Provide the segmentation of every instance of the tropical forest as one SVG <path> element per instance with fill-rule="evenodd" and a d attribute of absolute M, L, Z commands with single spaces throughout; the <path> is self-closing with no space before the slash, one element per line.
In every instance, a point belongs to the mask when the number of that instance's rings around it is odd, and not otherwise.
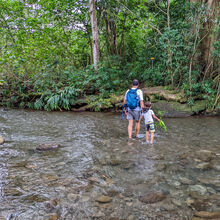
<path fill-rule="evenodd" d="M 0 220 L 209 220 L 220 220 L 220 52 L 220 0 L 0 0 Z"/>
<path fill-rule="evenodd" d="M 88 1 L 84 0 L 74 1 L 46 1 L 42 0 L 18 1 L 6 1 L 2 0 L 0 14 L 1 23 L 0 86 L 0 102 L 2 106 L 48 110 L 69 110 L 74 107 L 78 108 L 84 106 L 91 110 L 98 111 L 115 108 L 116 98 L 123 94 L 127 88 L 131 86 L 132 80 L 136 78 L 141 82 L 142 87 L 146 88 L 160 86 L 169 91 L 180 92 L 183 103 L 190 107 L 195 105 L 196 100 L 205 100 L 203 110 L 210 112 L 218 112 L 220 96 L 220 77 L 219 73 L 220 51 L 219 0 L 213 0 L 177 0 L 110 0 Z M 154 94 L 156 98 L 161 99 L 160 94 Z"/>

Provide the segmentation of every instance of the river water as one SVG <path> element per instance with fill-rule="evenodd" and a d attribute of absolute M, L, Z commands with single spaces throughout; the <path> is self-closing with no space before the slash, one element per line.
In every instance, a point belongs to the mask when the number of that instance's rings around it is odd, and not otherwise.
<path fill-rule="evenodd" d="M 0 113 L 0 135 L 4 137 L 6 141 L 0 148 L 0 219 L 12 220 L 17 219 L 21 220 L 32 219 L 36 220 L 77 219 L 105 219 L 110 220 L 163 219 L 178 220 L 191 219 L 197 211 L 206 211 L 213 212 L 220 211 L 220 117 L 212 117 L 166 118 L 164 120 L 168 128 L 167 133 L 157 128 L 155 138 L 155 143 L 151 145 L 145 142 L 145 132 L 143 124 L 138 138 L 131 141 L 127 140 L 127 121 L 121 119 L 121 115 L 112 113 L 95 113 L 51 112 L 5 109 L 1 108 Z M 40 145 L 52 143 L 61 144 L 58 149 L 40 152 L 35 149 Z"/>

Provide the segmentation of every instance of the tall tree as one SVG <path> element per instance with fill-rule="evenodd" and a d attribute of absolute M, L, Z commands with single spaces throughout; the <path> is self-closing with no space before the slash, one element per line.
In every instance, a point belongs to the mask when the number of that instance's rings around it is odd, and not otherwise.
<path fill-rule="evenodd" d="M 219 11 L 218 7 L 219 3 L 219 0 L 191 0 L 192 3 L 201 3 L 201 7 L 205 7 L 205 15 L 206 15 L 204 20 L 203 27 L 200 32 L 201 38 L 201 42 L 199 47 L 201 54 L 199 58 L 202 71 L 204 75 L 203 77 L 204 79 L 208 77 L 213 77 L 212 75 L 213 71 L 215 71 L 213 63 L 212 50 L 213 52 L 213 43 L 214 43 L 218 40 L 216 34 L 212 34 L 217 24 L 217 18 L 219 15 Z"/>
<path fill-rule="evenodd" d="M 99 59 L 99 46 L 98 29 L 96 14 L 95 1 L 96 0 L 89 0 L 89 9 L 91 21 L 92 28 L 93 44 L 93 60 L 95 69 L 99 68 L 98 67 L 98 64 L 97 66 Z"/>

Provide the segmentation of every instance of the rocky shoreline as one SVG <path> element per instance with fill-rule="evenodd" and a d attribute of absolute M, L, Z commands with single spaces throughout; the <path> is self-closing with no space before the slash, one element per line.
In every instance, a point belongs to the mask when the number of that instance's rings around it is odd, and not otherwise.
<path fill-rule="evenodd" d="M 190 106 L 187 104 L 187 100 L 183 93 L 178 91 L 168 90 L 161 86 L 156 87 L 142 88 L 145 99 L 145 101 L 150 100 L 153 104 L 153 110 L 158 114 L 163 117 L 186 117 L 198 115 L 215 116 L 219 116 L 220 112 L 212 111 L 208 109 L 208 101 L 203 99 L 200 97 L 195 98 L 194 106 Z M 124 95 L 117 96 L 113 94 L 110 98 L 105 100 L 105 102 L 101 103 L 99 107 L 100 111 L 104 111 L 121 112 L 121 108 L 123 104 Z M 88 111 L 94 111 L 94 104 L 89 104 L 89 99 L 79 99 L 76 103 L 71 110 L 75 112 Z"/>
<path fill-rule="evenodd" d="M 160 86 L 155 87 L 141 88 L 142 89 L 145 101 L 151 101 L 153 105 L 152 108 L 156 114 L 162 117 L 168 117 L 172 118 L 177 117 L 201 116 L 220 116 L 220 110 L 211 110 L 207 99 L 206 101 L 201 95 L 197 97 L 192 97 L 194 98 L 194 102 L 192 106 L 188 105 L 187 99 L 182 91 L 169 90 L 166 87 Z M 88 96 L 80 98 L 75 101 L 74 105 L 72 105 L 70 111 L 77 112 L 83 112 L 87 111 L 94 112 L 113 112 L 122 113 L 122 108 L 124 97 L 123 93 L 120 95 L 112 94 L 109 98 L 103 99 L 95 95 Z M 57 111 L 66 111 L 66 110 L 58 108 L 60 109 Z M 4 108 L 6 106 L 0 106 Z"/>

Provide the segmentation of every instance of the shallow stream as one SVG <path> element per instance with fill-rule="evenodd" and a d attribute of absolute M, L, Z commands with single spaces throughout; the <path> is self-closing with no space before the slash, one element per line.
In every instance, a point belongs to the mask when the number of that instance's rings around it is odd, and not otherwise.
<path fill-rule="evenodd" d="M 127 121 L 121 119 L 121 115 L 110 113 L 96 113 L 50 112 L 6 109 L 0 108 L 0 134 L 7 141 L 0 148 L 0 219 L 15 220 L 34 219 L 38 220 L 75 219 L 133 220 L 152 219 L 158 220 L 162 219 L 177 220 L 192 219 L 195 212 L 202 211 L 216 212 L 220 210 L 220 117 L 213 117 L 165 118 L 164 121 L 168 128 L 167 133 L 157 128 L 155 138 L 155 143 L 151 145 L 145 142 L 145 132 L 143 124 L 138 138 L 131 141 L 127 140 Z M 39 145 L 52 143 L 61 144 L 58 149 L 42 152 L 35 150 Z"/>

